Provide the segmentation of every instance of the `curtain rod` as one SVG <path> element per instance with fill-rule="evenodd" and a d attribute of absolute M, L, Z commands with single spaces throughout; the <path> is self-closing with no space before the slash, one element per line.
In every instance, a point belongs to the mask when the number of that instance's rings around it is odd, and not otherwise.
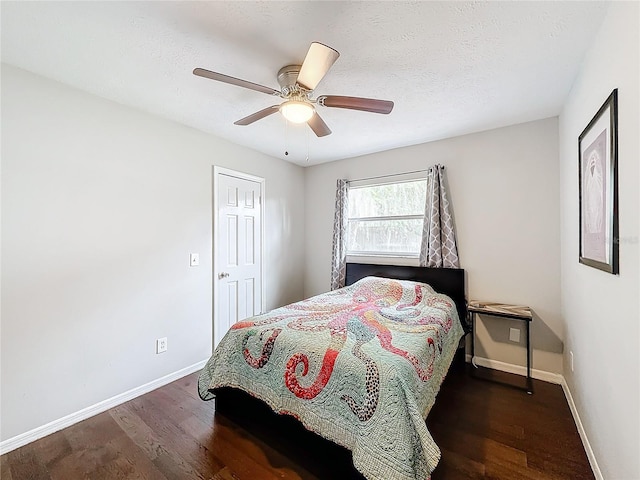
<path fill-rule="evenodd" d="M 410 174 L 428 172 L 428 168 L 423 170 L 418 170 L 399 173 L 393 174 L 376 176 L 372 177 L 362 178 L 358 179 L 348 180 L 347 183 L 362 181 L 368 180 L 372 180 L 391 177 L 397 176 L 408 175 Z M 444 166 L 440 166 L 444 169 L 446 167 Z"/>

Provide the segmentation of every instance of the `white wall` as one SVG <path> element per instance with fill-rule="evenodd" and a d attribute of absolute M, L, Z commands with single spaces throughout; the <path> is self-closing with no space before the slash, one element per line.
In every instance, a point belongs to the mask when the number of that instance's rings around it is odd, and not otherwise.
<path fill-rule="evenodd" d="M 639 308 L 640 289 L 639 276 L 639 202 L 638 189 L 640 154 L 640 95 L 639 57 L 640 4 L 636 2 L 613 2 L 589 52 L 560 117 L 561 239 L 561 271 L 562 313 L 567 327 L 565 355 L 573 351 L 575 371 L 565 368 L 564 374 L 603 477 L 607 479 L 640 479 L 639 451 L 640 411 Z M 578 167 L 577 138 L 614 88 L 619 88 L 619 192 L 620 274 L 615 276 L 578 263 Z"/>
<path fill-rule="evenodd" d="M 11 67 L 2 65 L 2 198 L 1 437 L 2 441 L 206 359 L 212 352 L 212 165 L 219 165 L 266 178 L 266 232 L 267 308 L 271 308 L 302 298 L 303 232 L 293 227 L 304 222 L 303 168 L 231 144 L 198 131 L 136 111 Z M 168 336 L 168 353 L 155 355 L 155 339 Z M 201 265 L 195 269 L 188 266 L 189 252 L 200 253 Z"/>
<path fill-rule="evenodd" d="M 436 163 L 445 164 L 458 236 L 461 265 L 467 272 L 469 297 L 473 299 L 491 300 L 530 305 L 538 316 L 532 325 L 533 363 L 534 368 L 556 373 L 562 371 L 562 333 L 559 290 L 558 133 L 557 119 L 553 118 L 310 167 L 305 170 L 305 189 L 307 210 L 306 223 L 305 296 L 328 290 L 330 282 L 330 261 L 336 178 L 355 179 L 424 169 Z M 525 365 L 524 347 L 508 342 L 509 327 L 522 328 L 522 322 L 513 322 L 487 317 L 478 326 L 477 355 L 513 364 Z"/>

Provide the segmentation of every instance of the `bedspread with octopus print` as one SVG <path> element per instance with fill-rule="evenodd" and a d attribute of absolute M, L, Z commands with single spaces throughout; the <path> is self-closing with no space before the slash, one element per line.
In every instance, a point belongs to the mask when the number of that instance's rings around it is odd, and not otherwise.
<path fill-rule="evenodd" d="M 215 388 L 227 386 L 241 389 L 264 401 L 276 412 L 293 415 L 309 429 L 352 451 L 354 465 L 367 479 L 429 479 L 440 458 L 440 452 L 427 429 L 425 421 L 463 333 L 454 303 L 449 297 L 435 293 L 429 285 L 415 282 L 367 277 L 348 287 L 323 294 L 236 323 L 224 337 L 199 377 L 199 394 L 205 401 L 213 398 Z"/>

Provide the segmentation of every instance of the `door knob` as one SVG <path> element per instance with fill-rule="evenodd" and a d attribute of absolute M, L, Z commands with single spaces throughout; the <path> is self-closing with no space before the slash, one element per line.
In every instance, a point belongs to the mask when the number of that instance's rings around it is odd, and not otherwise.
<path fill-rule="evenodd" d="M 229 276 L 229 273 L 223 272 L 222 272 L 218 274 L 218 278 L 220 279 L 225 278 Z"/>

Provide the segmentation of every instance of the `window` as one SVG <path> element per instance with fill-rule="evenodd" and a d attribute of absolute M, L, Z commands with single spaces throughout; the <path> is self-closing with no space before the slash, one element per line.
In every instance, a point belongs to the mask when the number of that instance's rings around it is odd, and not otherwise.
<path fill-rule="evenodd" d="M 426 179 L 372 185 L 358 186 L 349 186 L 348 210 L 347 255 L 356 255 L 410 256 L 419 257 L 423 225 L 426 194 Z"/>

